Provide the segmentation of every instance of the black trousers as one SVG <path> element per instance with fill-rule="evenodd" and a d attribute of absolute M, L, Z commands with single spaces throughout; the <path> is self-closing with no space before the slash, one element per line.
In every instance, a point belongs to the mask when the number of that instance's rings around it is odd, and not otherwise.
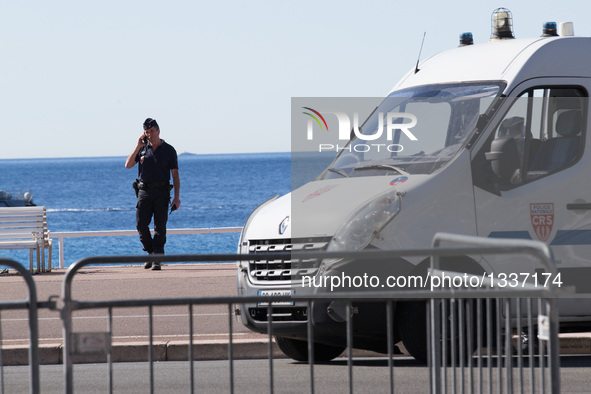
<path fill-rule="evenodd" d="M 136 208 L 136 225 L 144 251 L 149 253 L 164 254 L 164 246 L 166 242 L 166 228 L 168 217 L 168 208 L 170 200 L 170 191 L 168 186 L 143 190 L 139 190 Z M 154 220 L 154 236 L 152 239 L 149 226 L 153 216 Z"/>

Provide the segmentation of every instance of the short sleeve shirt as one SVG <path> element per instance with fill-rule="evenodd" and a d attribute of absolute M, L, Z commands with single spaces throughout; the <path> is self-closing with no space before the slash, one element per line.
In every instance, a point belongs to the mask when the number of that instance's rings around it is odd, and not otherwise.
<path fill-rule="evenodd" d="M 143 182 L 147 183 L 167 181 L 170 181 L 170 171 L 173 169 L 178 169 L 178 160 L 176 150 L 170 145 L 163 140 L 155 151 L 151 145 L 148 145 L 141 149 L 136 158 L 136 162 L 139 162 L 138 173 L 138 179 Z"/>

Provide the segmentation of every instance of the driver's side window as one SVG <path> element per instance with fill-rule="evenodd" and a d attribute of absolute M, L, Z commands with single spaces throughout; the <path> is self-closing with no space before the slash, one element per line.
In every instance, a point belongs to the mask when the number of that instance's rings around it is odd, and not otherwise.
<path fill-rule="evenodd" d="M 574 87 L 541 87 L 526 91 L 515 100 L 503 119 L 497 126 L 490 144 L 485 144 L 485 157 L 492 171 L 496 189 L 505 190 L 511 189 L 570 167 L 579 159 L 582 153 L 586 119 L 587 99 L 586 93 L 582 88 Z"/>

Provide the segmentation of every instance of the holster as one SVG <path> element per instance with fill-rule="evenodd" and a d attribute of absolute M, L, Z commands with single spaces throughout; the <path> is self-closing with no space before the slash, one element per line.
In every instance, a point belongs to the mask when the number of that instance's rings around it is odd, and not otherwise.
<path fill-rule="evenodd" d="M 140 183 L 139 179 L 135 179 L 135 180 L 132 185 L 133 188 L 135 192 L 136 198 L 138 197 L 139 193 L 139 183 Z"/>

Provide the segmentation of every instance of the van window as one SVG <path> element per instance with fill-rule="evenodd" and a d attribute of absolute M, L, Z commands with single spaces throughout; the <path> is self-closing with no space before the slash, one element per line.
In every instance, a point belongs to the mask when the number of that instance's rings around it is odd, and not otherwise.
<path fill-rule="evenodd" d="M 392 174 L 430 174 L 449 162 L 464 145 L 474 130 L 480 116 L 485 113 L 502 90 L 503 83 L 467 83 L 432 85 L 427 85 L 393 92 L 387 97 L 361 127 L 360 134 L 350 140 L 320 179 L 327 179 L 341 177 L 359 177 Z"/>
<path fill-rule="evenodd" d="M 573 165 L 580 157 L 582 153 L 587 115 L 587 95 L 585 90 L 579 87 L 540 87 L 523 92 L 513 103 L 495 130 L 490 142 L 484 145 L 484 156 L 492 173 L 491 177 L 480 179 L 474 179 L 476 184 L 487 189 L 491 189 L 491 182 L 499 190 L 511 189 L 565 169 Z M 488 179 L 488 184 L 483 185 L 483 179 Z"/>

